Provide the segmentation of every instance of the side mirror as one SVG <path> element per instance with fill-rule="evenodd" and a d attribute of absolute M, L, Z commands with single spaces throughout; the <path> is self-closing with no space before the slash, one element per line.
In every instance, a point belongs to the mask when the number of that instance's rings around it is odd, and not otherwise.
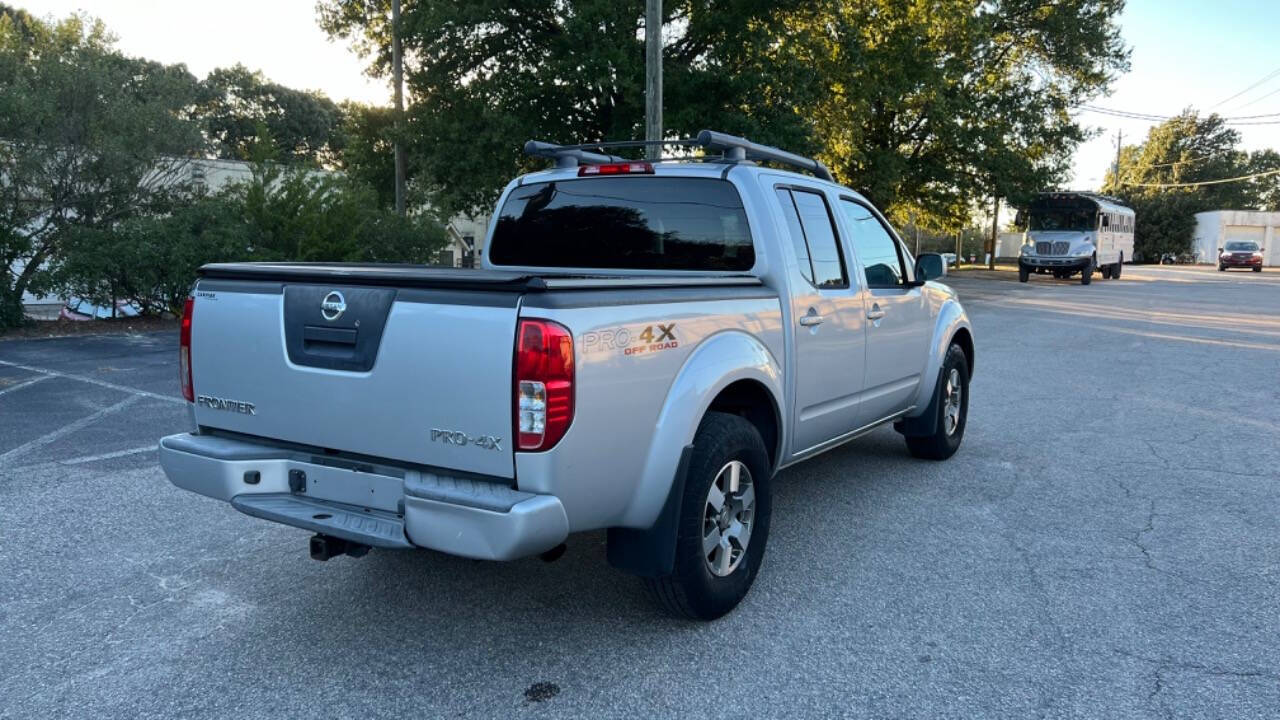
<path fill-rule="evenodd" d="M 937 253 L 925 253 L 918 256 L 916 260 L 915 271 L 915 276 L 917 281 L 925 281 L 938 279 L 946 275 L 946 262 L 942 255 Z"/>

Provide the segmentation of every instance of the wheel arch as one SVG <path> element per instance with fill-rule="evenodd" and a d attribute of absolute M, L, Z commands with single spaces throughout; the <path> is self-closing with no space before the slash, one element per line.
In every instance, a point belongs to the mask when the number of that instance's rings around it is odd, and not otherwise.
<path fill-rule="evenodd" d="M 781 417 L 783 376 L 781 365 L 760 339 L 742 330 L 728 329 L 707 337 L 687 358 L 669 387 L 650 440 L 644 466 L 630 501 L 618 524 L 629 527 L 648 527 L 656 517 L 673 482 L 682 449 L 692 443 L 702 419 L 715 402 L 763 421 L 767 417 L 764 411 L 752 408 L 746 401 L 763 397 L 770 402 L 775 432 L 773 468 L 778 464 L 777 449 L 784 445 L 786 427 Z"/>
<path fill-rule="evenodd" d="M 782 366 L 758 338 L 740 330 L 724 330 L 703 341 L 687 359 L 671 385 L 656 422 L 643 469 L 626 510 L 608 534 L 608 559 L 613 566 L 642 576 L 670 572 L 675 540 L 674 524 L 679 515 L 685 475 L 694 437 L 707 412 L 720 411 L 740 415 L 757 427 L 773 456 L 770 471 L 776 469 L 786 440 L 786 426 L 782 413 Z"/>

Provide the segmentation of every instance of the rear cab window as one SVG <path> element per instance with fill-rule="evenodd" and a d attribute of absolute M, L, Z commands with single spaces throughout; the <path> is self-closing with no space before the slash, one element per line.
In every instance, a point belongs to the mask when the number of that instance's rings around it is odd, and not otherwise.
<path fill-rule="evenodd" d="M 737 189 L 730 182 L 716 178 L 656 176 L 571 179 L 529 183 L 512 189 L 499 213 L 488 252 L 491 264 L 512 266 L 679 271 L 750 271 L 755 263 L 755 253 L 744 207 Z"/>

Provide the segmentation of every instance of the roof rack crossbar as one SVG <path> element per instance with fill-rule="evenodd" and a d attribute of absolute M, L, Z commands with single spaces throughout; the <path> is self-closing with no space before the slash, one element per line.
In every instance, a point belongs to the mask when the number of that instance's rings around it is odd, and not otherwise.
<path fill-rule="evenodd" d="M 575 145 L 559 145 L 542 141 L 530 140 L 523 146 L 526 154 L 555 159 L 559 168 L 573 168 L 584 162 L 595 164 L 625 162 L 625 158 L 591 151 L 615 148 L 627 148 L 657 146 L 701 147 L 707 150 L 720 152 L 723 157 L 716 159 L 708 158 L 704 160 L 738 163 L 753 160 L 774 162 L 807 171 L 822 179 L 833 182 L 834 178 L 827 167 L 819 161 L 788 152 L 771 146 L 761 145 L 744 138 L 710 130 L 703 130 L 694 138 L 647 141 L 643 140 L 613 141 Z M 660 158 L 664 159 L 695 160 L 695 158 Z"/>
<path fill-rule="evenodd" d="M 805 170 L 824 180 L 834 182 L 834 178 L 827 167 L 819 161 L 788 152 L 771 146 L 761 145 L 744 138 L 710 130 L 702 130 L 698 136 L 698 143 L 708 150 L 720 150 L 728 161 L 761 160 L 773 162 Z"/>
<path fill-rule="evenodd" d="M 597 164 L 619 162 L 624 162 L 623 158 L 617 156 L 585 151 L 580 146 L 562 146 L 551 143 L 533 140 L 529 140 L 524 147 L 525 154 L 556 159 L 557 167 L 568 168 L 576 167 L 581 163 L 592 163 Z"/>

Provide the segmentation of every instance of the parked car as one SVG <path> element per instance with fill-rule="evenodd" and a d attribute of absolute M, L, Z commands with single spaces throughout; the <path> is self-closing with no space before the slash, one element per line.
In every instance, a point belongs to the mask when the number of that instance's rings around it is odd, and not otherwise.
<path fill-rule="evenodd" d="M 1258 273 L 1262 271 L 1264 255 L 1263 250 L 1256 242 L 1248 241 L 1232 241 L 1226 243 L 1224 248 L 1218 248 L 1218 271 L 1224 271 L 1229 268 L 1246 268 Z"/>
<path fill-rule="evenodd" d="M 945 262 L 948 267 L 958 267 L 958 259 L 956 254 L 947 252 L 941 254 Z"/>
<path fill-rule="evenodd" d="M 244 513 L 312 531 L 311 556 L 321 559 L 380 548 L 423 548 L 492 561 L 558 553 L 570 533 L 607 528 L 607 557 L 615 567 L 642 576 L 668 611 L 693 618 L 716 618 L 738 605 L 760 570 L 772 519 L 772 479 L 777 472 L 891 422 L 915 457 L 942 461 L 958 450 L 965 431 L 974 353 L 973 329 L 954 291 L 935 281 L 946 273 L 940 255 L 913 257 L 880 212 L 813 160 L 706 130 L 698 138 L 710 161 L 638 162 L 571 147 L 531 142 L 526 151 L 556 160 L 557 168 L 518 177 L 501 194 L 478 270 L 395 265 L 253 263 L 205 265 L 185 309 L 180 340 L 181 380 L 196 428 L 160 441 L 160 463 L 174 485 L 227 502 Z M 763 167 L 746 160 L 773 161 L 810 174 Z"/>
<path fill-rule="evenodd" d="M 107 319 L 115 317 L 138 317 L 141 313 L 141 309 L 135 304 L 125 301 L 117 301 L 114 314 L 110 306 L 102 306 L 81 298 L 73 296 L 67 300 L 61 309 L 59 315 L 59 319 L 74 321 L 84 321 L 96 319 Z"/>

